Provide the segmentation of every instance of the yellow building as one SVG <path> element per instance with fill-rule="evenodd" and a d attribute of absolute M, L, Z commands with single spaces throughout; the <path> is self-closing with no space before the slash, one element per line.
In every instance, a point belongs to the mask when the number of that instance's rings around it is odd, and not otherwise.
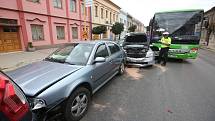
<path fill-rule="evenodd" d="M 120 10 L 121 8 L 110 0 L 93 0 L 92 13 L 92 28 L 98 26 L 103 25 L 107 26 L 107 33 L 102 35 L 101 38 L 102 39 L 113 39 L 113 35 L 114 36 L 110 31 L 112 26 L 115 22 L 119 22 L 119 18 Z M 99 39 L 99 36 L 93 35 L 93 39 Z"/>

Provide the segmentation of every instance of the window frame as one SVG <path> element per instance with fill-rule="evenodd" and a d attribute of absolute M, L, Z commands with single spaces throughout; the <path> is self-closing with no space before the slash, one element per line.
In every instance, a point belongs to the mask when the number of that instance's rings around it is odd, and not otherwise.
<path fill-rule="evenodd" d="M 54 6 L 54 8 L 59 8 L 59 9 L 63 9 L 63 4 L 62 4 L 62 0 L 53 0 L 53 6 Z M 57 3 L 57 5 L 55 5 L 55 2 Z M 59 4 L 59 3 L 61 3 Z M 60 1 L 60 2 L 59 2 Z M 60 6 L 59 6 L 60 5 Z"/>
<path fill-rule="evenodd" d="M 65 40 L 66 35 L 65 34 L 65 26 L 56 26 L 56 30 L 57 40 Z M 59 33 L 58 28 L 62 28 L 61 27 L 63 28 L 64 37 L 60 37 L 59 39 L 59 35 L 58 37 L 59 34 L 58 31 Z"/>
<path fill-rule="evenodd" d="M 110 55 L 107 45 L 104 43 L 100 44 L 99 44 L 96 49 L 94 56 L 94 60 L 95 59 L 98 57 L 96 55 L 98 50 L 100 46 L 105 46 L 105 48 L 107 52 L 108 56 L 107 56 L 103 58 L 107 58 L 111 56 Z M 100 55 L 99 57 L 101 57 Z"/>
<path fill-rule="evenodd" d="M 44 29 L 44 25 L 36 24 L 30 24 L 31 29 L 32 39 L 34 41 L 44 41 L 45 39 Z M 36 33 L 33 33 L 33 28 L 34 26 L 35 28 L 34 29 L 36 29 L 37 33 L 36 32 L 37 39 L 34 38 L 33 35 L 34 34 Z M 42 38 L 39 37 L 38 28 L 38 27 L 42 27 L 40 28 L 42 33 L 40 34 L 42 34 Z"/>
<path fill-rule="evenodd" d="M 98 6 L 95 6 L 95 17 L 98 17 Z"/>
<path fill-rule="evenodd" d="M 75 26 L 71 27 L 72 31 L 72 39 L 78 39 L 79 37 L 79 31 L 78 27 L 73 27 Z M 73 33 L 74 35 L 73 28 L 76 28 L 77 30 L 77 38 L 74 38 Z"/>
<path fill-rule="evenodd" d="M 105 18 L 104 17 L 104 10 L 105 9 L 101 8 L 101 19 Z"/>
<path fill-rule="evenodd" d="M 70 0 L 70 12 L 77 12 L 77 0 Z M 73 9 L 71 9 L 71 6 Z M 73 3 L 73 2 L 75 2 Z M 73 6 L 72 5 L 73 5 Z M 74 8 L 73 7 L 74 7 Z"/>
<path fill-rule="evenodd" d="M 40 0 L 34 1 L 36 0 L 25 0 L 27 1 L 35 3 L 40 3 Z"/>
<path fill-rule="evenodd" d="M 113 55 L 121 51 L 121 49 L 117 44 L 113 43 L 107 43 L 107 46 L 109 50 L 111 55 Z M 115 53 L 112 53 L 111 48 L 109 46 L 110 44 L 115 46 L 120 50 L 113 52 Z"/>
<path fill-rule="evenodd" d="M 115 18 L 116 20 L 115 15 L 115 14 L 113 14 L 113 22 L 115 22 Z"/>
<path fill-rule="evenodd" d="M 106 10 L 106 19 L 108 19 L 108 10 Z"/>

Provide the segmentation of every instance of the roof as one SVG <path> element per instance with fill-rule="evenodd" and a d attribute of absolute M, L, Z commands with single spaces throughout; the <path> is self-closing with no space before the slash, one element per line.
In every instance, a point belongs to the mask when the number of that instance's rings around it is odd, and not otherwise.
<path fill-rule="evenodd" d="M 120 7 L 116 4 L 110 0 L 105 0 L 108 2 L 113 5 L 119 9 L 121 9 L 121 7 Z"/>
<path fill-rule="evenodd" d="M 74 41 L 71 43 L 81 43 L 90 44 L 94 44 L 106 42 L 111 42 L 113 41 L 105 40 L 98 40 L 88 41 L 90 40 L 84 41 L 85 40 L 80 40 L 78 41 Z"/>
<path fill-rule="evenodd" d="M 199 11 L 205 11 L 202 9 L 184 9 L 180 10 L 176 10 L 166 11 L 157 12 L 154 14 L 164 13 L 168 13 L 181 12 L 186 12 Z"/>
<path fill-rule="evenodd" d="M 214 7 L 209 10 L 204 13 L 207 14 L 210 12 L 215 11 L 215 7 Z"/>
<path fill-rule="evenodd" d="M 145 33 L 141 32 L 131 32 L 126 34 L 127 36 L 138 35 L 147 35 Z"/>

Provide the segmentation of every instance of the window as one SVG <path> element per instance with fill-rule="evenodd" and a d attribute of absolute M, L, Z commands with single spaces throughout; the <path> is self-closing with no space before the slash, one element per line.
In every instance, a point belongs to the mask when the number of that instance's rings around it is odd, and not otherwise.
<path fill-rule="evenodd" d="M 112 23 L 112 13 L 110 11 L 110 23 Z"/>
<path fill-rule="evenodd" d="M 114 54 L 120 51 L 120 50 L 119 46 L 116 45 L 112 43 L 111 43 L 109 44 L 108 45 L 108 46 L 111 52 L 111 54 Z"/>
<path fill-rule="evenodd" d="M 74 39 L 78 39 L 78 27 L 72 27 L 72 38 Z"/>
<path fill-rule="evenodd" d="M 106 18 L 108 18 L 108 11 L 106 9 Z"/>
<path fill-rule="evenodd" d="M 113 14 L 113 22 L 115 22 L 115 14 Z"/>
<path fill-rule="evenodd" d="M 62 63 L 66 62 L 73 65 L 73 64 L 76 65 L 86 65 L 91 54 L 92 50 L 94 47 L 94 45 L 92 44 L 76 43 L 68 45 L 67 45 L 61 48 L 60 48 L 52 54 L 45 59 L 47 61 L 58 62 Z"/>
<path fill-rule="evenodd" d="M 9 27 L 6 26 L 4 27 L 3 28 L 3 32 L 18 32 L 18 27 L 11 27 L 7 26 Z"/>
<path fill-rule="evenodd" d="M 36 40 L 34 41 L 39 40 L 44 40 L 44 36 L 43 25 L 39 25 L 31 24 L 32 38 L 32 40 Z"/>
<path fill-rule="evenodd" d="M 120 23 L 123 23 L 123 19 L 121 17 L 120 19 Z"/>
<path fill-rule="evenodd" d="M 107 49 L 105 45 L 103 44 L 99 46 L 96 52 L 95 57 L 95 58 L 98 57 L 104 57 L 105 58 L 109 56 L 108 50 Z"/>
<path fill-rule="evenodd" d="M 85 12 L 85 8 L 84 3 L 81 3 L 81 12 L 83 16 L 85 14 L 84 10 Z"/>
<path fill-rule="evenodd" d="M 101 9 L 101 17 L 103 20 L 104 16 L 104 12 L 102 7 Z"/>
<path fill-rule="evenodd" d="M 118 15 L 116 15 L 116 21 L 118 21 Z"/>
<path fill-rule="evenodd" d="M 76 5 L 76 0 L 70 0 L 70 11 L 72 12 L 76 12 L 76 8 L 77 10 Z"/>
<path fill-rule="evenodd" d="M 60 0 L 53 0 L 54 7 L 58 8 L 62 8 L 62 1 Z"/>
<path fill-rule="evenodd" d="M 36 3 L 39 3 L 41 1 L 39 0 L 26 0 L 28 1 Z"/>
<path fill-rule="evenodd" d="M 65 39 L 65 31 L 64 26 L 56 26 L 57 34 L 57 39 L 60 40 Z"/>
<path fill-rule="evenodd" d="M 95 17 L 98 17 L 98 6 L 95 6 Z"/>

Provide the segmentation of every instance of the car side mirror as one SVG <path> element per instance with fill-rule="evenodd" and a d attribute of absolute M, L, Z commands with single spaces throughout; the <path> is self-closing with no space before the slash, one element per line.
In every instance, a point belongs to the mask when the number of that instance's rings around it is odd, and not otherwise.
<path fill-rule="evenodd" d="M 94 63 L 98 63 L 105 62 L 107 60 L 103 57 L 96 57 L 94 61 Z"/>

